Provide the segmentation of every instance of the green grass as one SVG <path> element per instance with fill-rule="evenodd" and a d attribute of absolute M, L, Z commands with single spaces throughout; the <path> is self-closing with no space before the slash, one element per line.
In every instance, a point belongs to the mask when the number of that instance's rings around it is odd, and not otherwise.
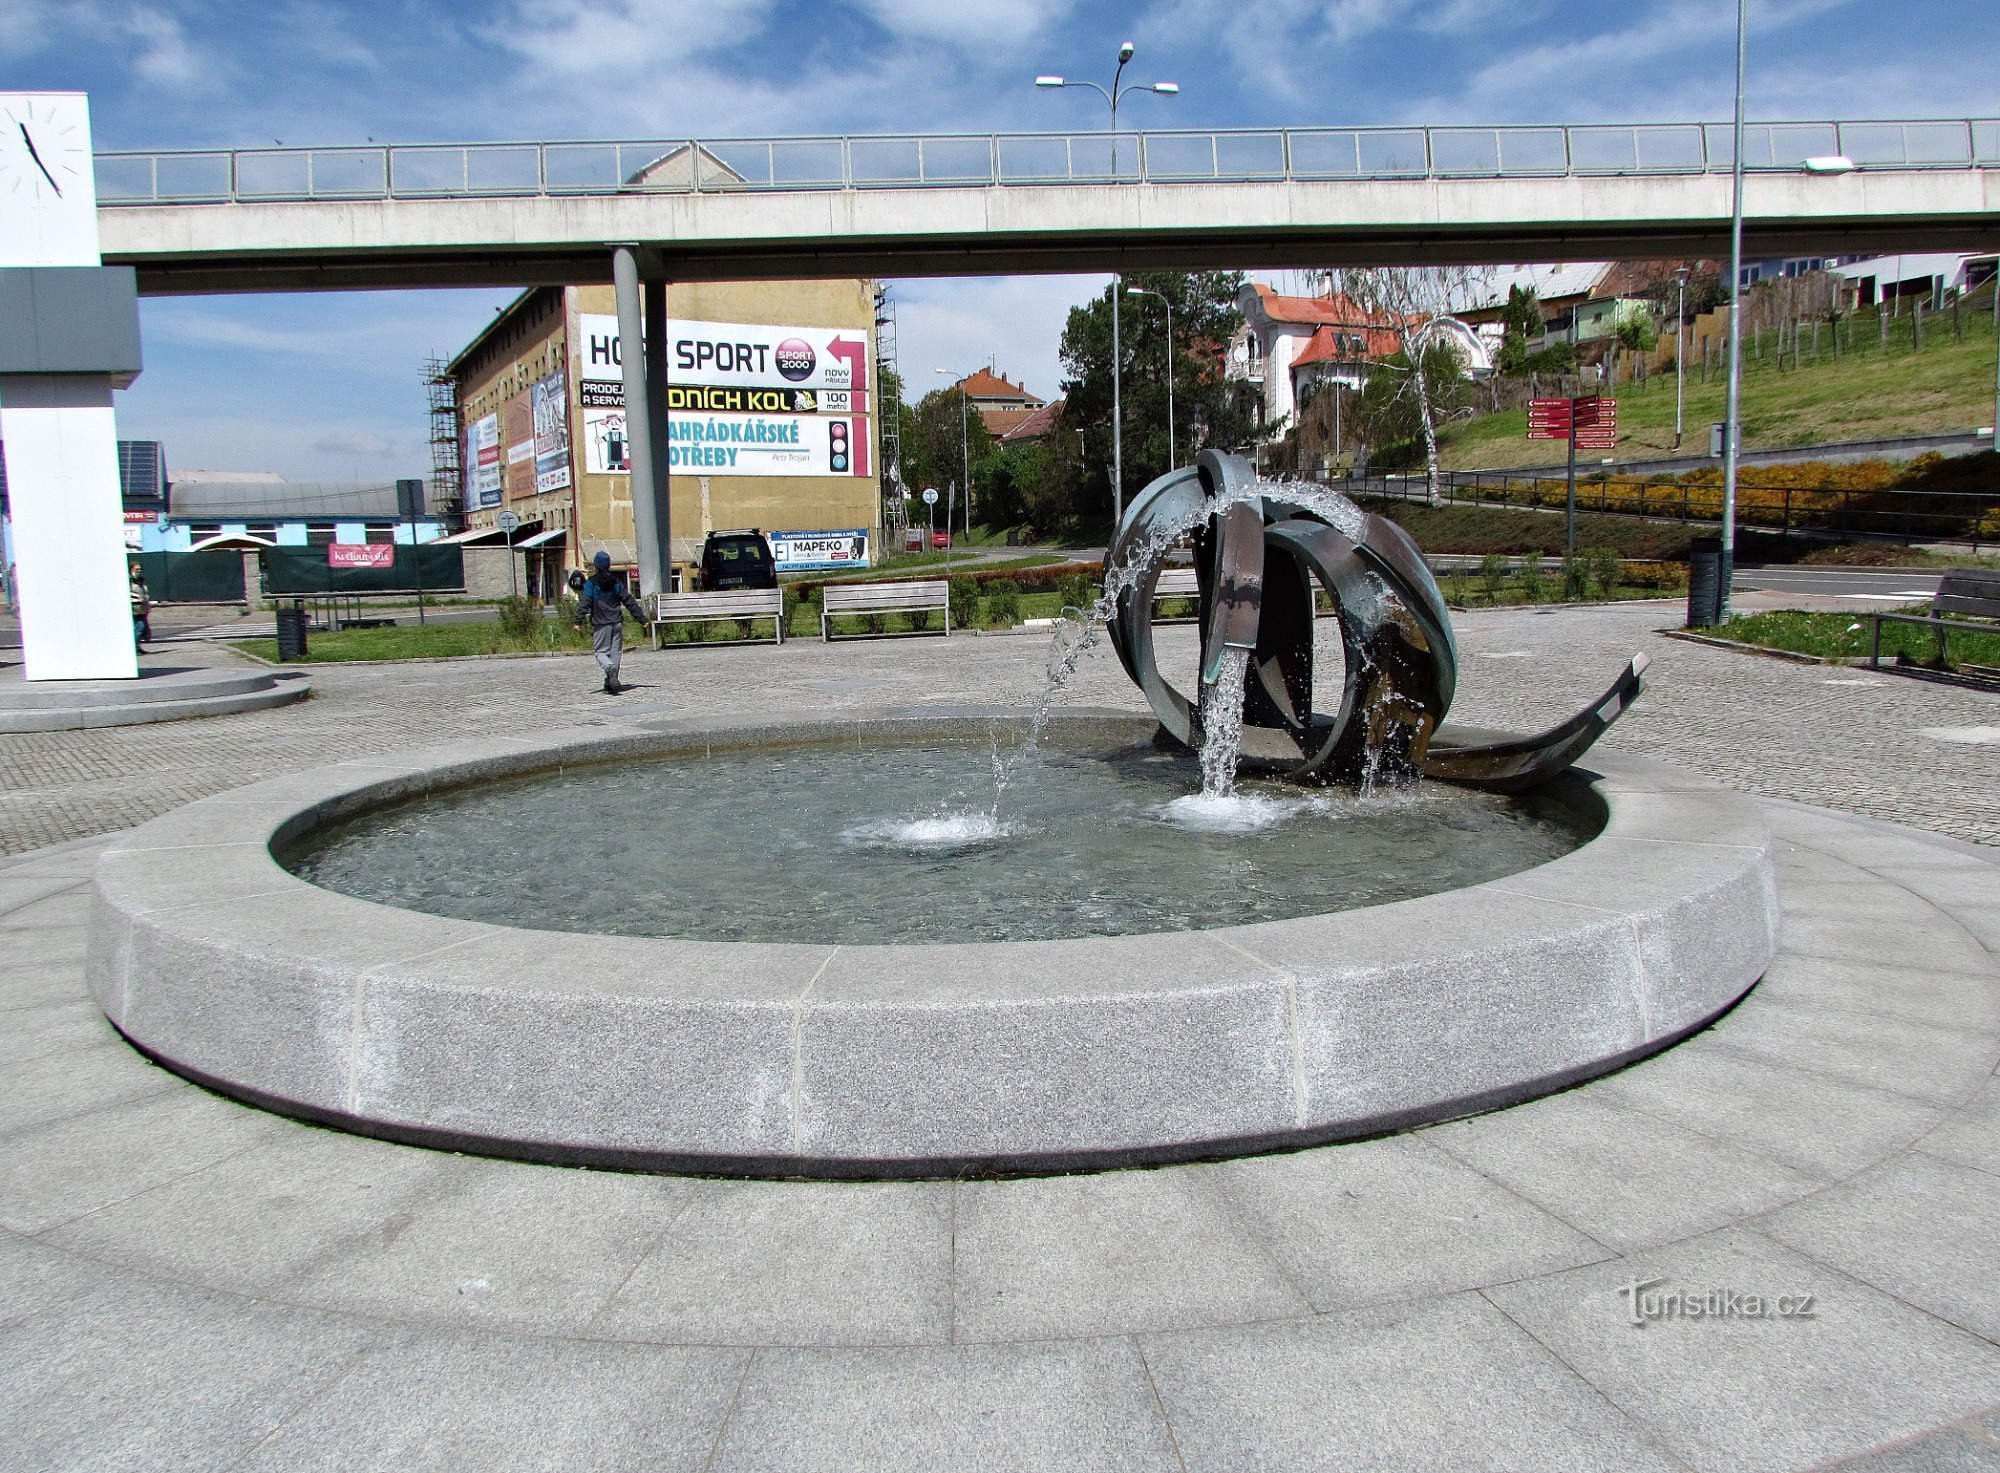
<path fill-rule="evenodd" d="M 1872 642 L 1872 620 L 1846 612 L 1771 611 L 1736 619 L 1724 626 L 1699 630 L 1701 634 L 1744 644 L 1827 658 L 1866 658 Z M 1882 658 L 1936 668 L 1935 632 L 1926 627 L 1895 623 L 1882 624 Z M 2000 634 L 1951 633 L 1948 638 L 1948 661 L 1951 666 L 1967 661 L 1983 665 L 2000 664 Z M 1904 612 L 1927 612 L 1926 606 L 1917 606 Z"/>
<path fill-rule="evenodd" d="M 987 572 L 1023 569 L 1051 565 L 1065 560 L 1059 553 L 1032 553 L 1005 559 L 970 559 L 962 552 L 927 551 L 922 553 L 894 553 L 886 555 L 867 571 L 848 573 L 833 570 L 781 575 L 780 584 L 870 581 L 901 578 L 917 571 L 944 571 L 948 565 L 953 576 L 974 571 Z"/>
<path fill-rule="evenodd" d="M 331 663 L 380 660 L 415 660 L 512 653 L 589 651 L 590 637 L 551 619 L 536 639 L 523 640 L 508 636 L 497 623 L 423 625 L 334 631 L 309 634 L 305 663 Z M 276 639 L 254 639 L 234 642 L 236 648 L 270 661 L 278 660 Z M 645 638 L 628 619 L 627 640 L 629 645 Z"/>
<path fill-rule="evenodd" d="M 1823 327 L 1820 357 L 1806 353 L 1799 368 L 1777 366 L 1767 332 L 1763 360 L 1745 354 L 1742 395 L 1743 443 L 1747 449 L 1785 448 L 1882 436 L 1949 432 L 1990 423 L 1993 411 L 1996 344 L 1990 305 L 1974 304 L 1962 316 L 1962 340 L 1953 341 L 1950 313 L 1924 315 L 1925 347 L 1912 349 L 1910 316 L 1890 320 L 1890 348 L 1880 349 L 1876 321 L 1870 310 L 1843 323 L 1843 337 L 1852 334 L 1852 349 L 1831 357 L 1829 330 Z M 1524 408 L 1447 425 L 1440 437 L 1440 462 L 1445 469 L 1562 467 L 1567 450 L 1561 441 L 1527 441 Z M 1621 460 L 1672 455 L 1676 381 L 1670 369 L 1643 382 L 1622 382 L 1609 392 L 1618 400 L 1620 436 L 1614 455 Z M 1703 384 L 1696 358 L 1691 358 L 1687 380 L 1683 452 L 1706 453 L 1708 426 L 1725 418 L 1726 383 L 1718 353 Z"/>

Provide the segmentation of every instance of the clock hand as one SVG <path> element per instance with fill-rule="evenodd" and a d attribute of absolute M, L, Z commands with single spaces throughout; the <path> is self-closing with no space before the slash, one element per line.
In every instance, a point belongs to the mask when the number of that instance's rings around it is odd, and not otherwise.
<path fill-rule="evenodd" d="M 32 139 L 24 123 L 16 123 L 31 158 L 60 199 L 62 191 L 41 159 Z"/>

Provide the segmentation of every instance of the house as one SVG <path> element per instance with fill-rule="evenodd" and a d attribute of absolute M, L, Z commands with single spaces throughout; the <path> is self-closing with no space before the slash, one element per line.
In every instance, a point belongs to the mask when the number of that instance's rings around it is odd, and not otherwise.
<path fill-rule="evenodd" d="M 1296 413 L 1302 388 L 1317 381 L 1338 381 L 1356 389 L 1366 381 L 1370 363 L 1395 354 L 1401 343 L 1395 322 L 1384 314 L 1372 314 L 1337 293 L 1314 297 L 1284 296 L 1263 282 L 1246 282 L 1237 300 L 1244 321 L 1231 340 L 1224 365 L 1225 376 L 1250 387 L 1261 399 L 1260 417 L 1268 424 L 1290 419 Z"/>
<path fill-rule="evenodd" d="M 989 368 L 976 371 L 953 386 L 958 392 L 963 393 L 987 430 L 996 439 L 1004 439 L 1010 430 L 1047 406 L 1047 402 Z"/>

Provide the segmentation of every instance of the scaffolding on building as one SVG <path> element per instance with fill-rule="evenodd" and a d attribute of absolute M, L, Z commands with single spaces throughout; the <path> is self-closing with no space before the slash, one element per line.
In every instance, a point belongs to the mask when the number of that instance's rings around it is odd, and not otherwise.
<path fill-rule="evenodd" d="M 882 473 L 880 479 L 882 515 L 885 532 L 893 541 L 900 540 L 907 514 L 906 491 L 902 480 L 900 450 L 900 396 L 896 371 L 897 337 L 896 310 L 889 285 L 877 282 L 874 295 L 877 404 L 876 417 Z"/>
<path fill-rule="evenodd" d="M 429 404 L 432 471 L 429 487 L 429 510 L 452 531 L 462 530 L 464 507 L 463 466 L 461 456 L 461 437 L 455 380 L 448 374 L 449 360 L 433 356 L 425 366 Z"/>

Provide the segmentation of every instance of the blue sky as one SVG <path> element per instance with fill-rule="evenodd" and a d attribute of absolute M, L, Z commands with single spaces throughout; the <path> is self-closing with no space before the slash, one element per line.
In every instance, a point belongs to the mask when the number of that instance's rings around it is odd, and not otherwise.
<path fill-rule="evenodd" d="M 1127 80 L 1178 82 L 1180 96 L 1130 98 L 1121 118 L 1131 127 L 1720 120 L 1730 112 L 1735 7 L 1731 0 L 1264 0 L 1171 0 L 1123 5 L 1047 0 L 514 0 L 332 4 L 319 0 L 0 0 L 0 89 L 88 90 L 99 149 L 532 139 L 1088 129 L 1105 125 L 1103 101 L 1087 90 L 1036 91 L 1040 71 L 1108 81 L 1120 40 L 1139 45 Z M 510 292 L 152 299 L 142 309 L 148 371 L 119 402 L 121 434 L 166 440 L 170 466 L 276 470 L 293 479 L 377 479 L 428 472 L 421 362 L 457 350 Z M 1748 109 L 1753 117 L 1935 117 L 2000 115 L 2000 6 L 1944 0 L 1753 0 Z M 903 373 L 915 393 L 944 382 L 933 369 L 995 365 L 1044 396 L 1059 389 L 1057 341 L 1067 308 L 1101 286 L 1102 277 L 896 282 Z"/>

